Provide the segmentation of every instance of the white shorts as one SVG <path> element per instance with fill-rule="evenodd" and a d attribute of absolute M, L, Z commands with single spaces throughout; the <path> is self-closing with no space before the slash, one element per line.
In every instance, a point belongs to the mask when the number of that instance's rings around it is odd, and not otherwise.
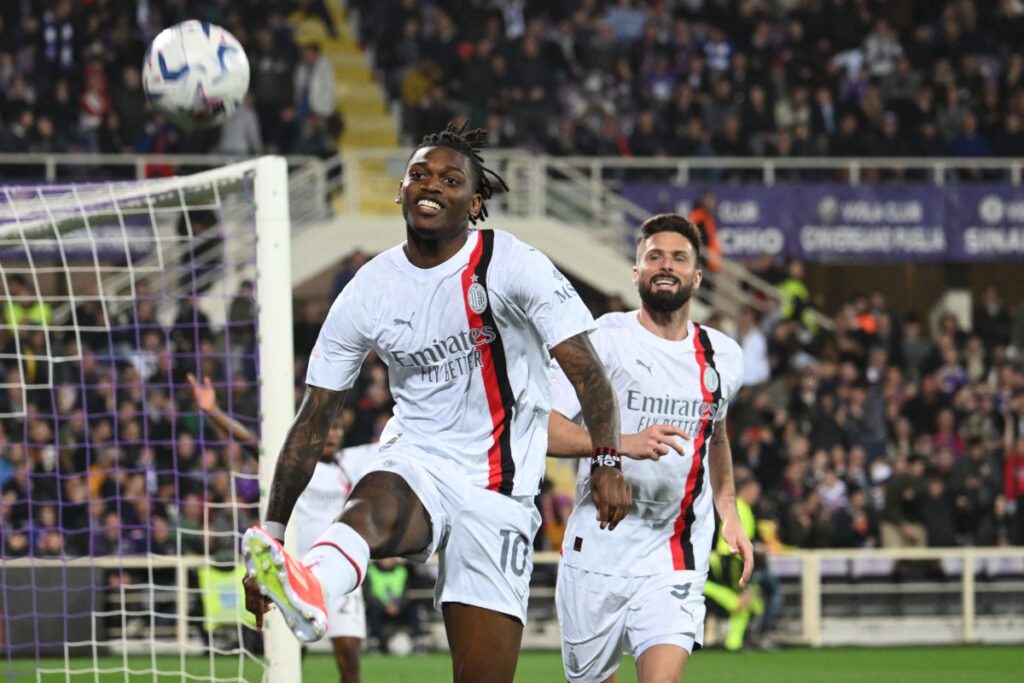
<path fill-rule="evenodd" d="M 617 670 L 623 654 L 632 654 L 636 659 L 649 647 L 660 644 L 675 644 L 691 652 L 694 646 L 702 644 L 705 607 L 703 591 L 707 575 L 698 572 L 680 571 L 650 576 L 625 577 L 605 575 L 568 566 L 562 561 L 559 566 L 556 590 L 556 607 L 562 635 L 563 664 L 567 678 L 572 683 L 596 682 L 604 680 Z"/>
<path fill-rule="evenodd" d="M 366 638 L 366 624 L 364 598 L 361 589 L 356 590 L 332 600 L 328 611 L 327 638 L 349 637 L 362 639 Z"/>
<path fill-rule="evenodd" d="M 424 460 L 415 448 L 392 448 L 372 465 L 369 471 L 385 471 L 397 474 L 404 479 L 425 507 L 432 525 L 432 541 L 422 552 L 407 557 L 412 561 L 424 562 L 436 551 L 440 557 L 434 598 L 435 607 L 451 602 L 475 606 L 514 616 L 525 625 L 530 582 L 533 566 L 533 540 L 540 526 L 541 517 L 531 497 L 511 497 L 474 486 L 461 472 Z"/>

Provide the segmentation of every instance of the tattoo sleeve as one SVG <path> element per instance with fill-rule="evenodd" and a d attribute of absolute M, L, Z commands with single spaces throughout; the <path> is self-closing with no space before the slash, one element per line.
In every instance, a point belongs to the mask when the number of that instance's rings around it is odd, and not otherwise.
<path fill-rule="evenodd" d="M 620 447 L 620 424 L 619 409 L 615 395 L 601 362 L 587 334 L 581 333 L 562 342 L 552 349 L 552 353 L 565 374 L 573 385 L 580 402 L 583 417 L 590 436 L 593 447 Z"/>
<path fill-rule="evenodd" d="M 317 462 L 327 440 L 331 423 L 343 404 L 348 391 L 333 391 L 308 385 L 299 411 L 287 435 L 278 459 L 270 489 L 266 519 L 287 524 L 295 504 L 311 478 Z"/>
<path fill-rule="evenodd" d="M 714 504 L 720 518 L 724 518 L 728 515 L 736 515 L 736 500 L 731 451 L 727 433 L 726 423 L 724 419 L 716 423 L 709 445 L 708 453 L 709 465 L 709 477 L 712 488 Z"/>

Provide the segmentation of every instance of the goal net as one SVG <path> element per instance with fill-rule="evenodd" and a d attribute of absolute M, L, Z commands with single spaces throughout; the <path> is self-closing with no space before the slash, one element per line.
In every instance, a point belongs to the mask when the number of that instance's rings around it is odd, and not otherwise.
<path fill-rule="evenodd" d="M 261 452 L 278 448 L 293 410 L 287 170 L 283 159 L 271 157 L 187 176 L 130 182 L 0 188 L 0 634 L 0 673 L 16 680 L 260 680 L 267 666 L 262 641 L 243 605 L 238 533 L 259 519 Z M 255 443 L 222 428 L 217 411 L 260 437 Z M 205 391 L 196 394 L 189 376 Z"/>

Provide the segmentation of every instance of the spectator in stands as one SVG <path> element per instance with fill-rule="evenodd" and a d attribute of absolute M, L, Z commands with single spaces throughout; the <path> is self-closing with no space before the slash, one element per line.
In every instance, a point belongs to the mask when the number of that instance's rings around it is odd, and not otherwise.
<path fill-rule="evenodd" d="M 263 149 L 262 134 L 258 115 L 254 108 L 254 99 L 251 92 L 246 94 L 241 105 L 236 110 L 220 127 L 220 138 L 214 151 L 221 153 L 251 156 L 260 154 Z"/>
<path fill-rule="evenodd" d="M 398 640 L 393 640 L 397 633 L 403 633 L 409 638 L 416 639 L 420 634 L 420 626 L 418 608 L 415 602 L 409 600 L 408 589 L 409 570 L 404 561 L 399 558 L 388 558 L 372 562 L 367 569 L 365 594 L 368 631 L 369 637 L 384 653 L 398 648 Z"/>
<path fill-rule="evenodd" d="M 1010 343 L 1011 317 L 1003 302 L 995 285 L 990 284 L 985 287 L 982 294 L 981 301 L 974 306 L 972 329 L 981 339 L 987 352 L 991 353 L 996 346 L 1004 346 Z"/>
<path fill-rule="evenodd" d="M 700 230 L 703 243 L 706 247 L 705 266 L 708 270 L 715 272 L 719 271 L 721 267 L 722 249 L 717 235 L 716 218 L 717 199 L 711 191 L 703 191 L 698 196 L 694 206 L 688 217 Z"/>
<path fill-rule="evenodd" d="M 921 501 L 923 497 L 925 463 L 923 458 L 915 455 L 908 459 L 897 457 L 893 462 L 893 473 L 885 488 L 885 505 L 880 528 L 882 546 L 898 548 L 909 547 L 923 547 L 927 541 L 927 531 L 922 522 Z"/>
<path fill-rule="evenodd" d="M 1024 545 L 1024 433 L 1014 438 L 1012 448 L 1007 448 L 1003 471 L 1004 491 L 1008 513 L 1014 516 L 1013 534 L 1010 539 L 1014 545 Z"/>
<path fill-rule="evenodd" d="M 14 328 L 24 324 L 37 325 L 52 324 L 52 307 L 30 288 L 26 279 L 21 275 L 16 275 L 7 276 L 7 293 L 4 311 L 4 321 L 9 327 Z"/>
<path fill-rule="evenodd" d="M 940 472 L 934 471 L 928 474 L 925 491 L 920 503 L 922 520 L 926 530 L 928 545 L 932 547 L 952 547 L 956 545 L 958 540 L 957 525 L 955 519 L 956 512 L 952 497 L 948 491 L 945 478 Z"/>
<path fill-rule="evenodd" d="M 959 528 L 965 542 L 976 545 L 994 545 L 997 539 L 995 521 L 995 501 L 1003 489 L 1002 482 L 1002 468 L 986 451 L 984 442 L 979 439 L 974 439 L 968 444 L 966 455 L 955 462 L 950 470 L 949 479 L 956 509 Z"/>
<path fill-rule="evenodd" d="M 758 385 L 769 380 L 771 375 L 771 370 L 768 359 L 768 349 L 766 337 L 757 323 L 757 313 L 752 307 L 746 307 L 741 311 L 737 321 L 737 336 L 743 351 L 744 363 L 744 375 L 743 386 L 750 386 Z"/>
<path fill-rule="evenodd" d="M 848 492 L 848 506 L 838 509 L 832 518 L 835 545 L 839 547 L 849 547 L 870 548 L 879 546 L 877 517 L 864 490 L 858 487 L 853 487 Z"/>
<path fill-rule="evenodd" d="M 321 54 L 320 46 L 314 42 L 304 46 L 301 51 L 301 58 L 294 72 L 294 85 L 296 116 L 299 126 L 303 127 L 309 115 L 314 115 L 333 126 L 338 126 L 340 122 L 337 110 L 335 85 L 336 81 L 334 70 L 329 60 Z"/>

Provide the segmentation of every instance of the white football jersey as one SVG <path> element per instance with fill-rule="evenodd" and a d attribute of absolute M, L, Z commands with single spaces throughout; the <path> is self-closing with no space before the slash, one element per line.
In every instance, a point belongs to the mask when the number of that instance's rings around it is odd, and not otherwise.
<path fill-rule="evenodd" d="M 608 314 L 599 319 L 591 339 L 607 371 L 619 403 L 622 433 L 636 433 L 655 423 L 676 425 L 691 436 L 690 440 L 678 439 L 686 455 L 671 451 L 657 461 L 622 458 L 622 470 L 632 487 L 632 508 L 613 531 L 601 530 L 590 491 L 589 461 L 581 459 L 576 490 L 576 506 L 568 522 L 561 551 L 566 564 L 609 575 L 649 575 L 675 570 L 707 571 L 714 524 L 707 449 L 716 424 L 725 418 L 728 403 L 744 380 L 742 352 L 736 342 L 719 331 L 689 322 L 687 338 L 675 342 L 656 336 L 640 324 L 637 312 Z M 554 362 L 554 409 L 573 421 L 581 421 L 580 405 L 571 385 Z"/>
<path fill-rule="evenodd" d="M 449 260 L 433 268 L 421 269 L 409 262 L 402 244 L 379 255 L 360 269 L 332 306 L 308 363 L 307 384 L 333 390 L 351 388 L 368 351 L 373 349 L 388 366 L 391 391 L 397 405 L 385 431 L 382 447 L 403 439 L 446 466 L 456 465 L 477 486 L 515 496 L 534 495 L 543 476 L 551 393 L 548 350 L 568 338 L 593 328 L 593 318 L 573 288 L 547 257 L 502 230 L 472 230 L 465 246 Z"/>

